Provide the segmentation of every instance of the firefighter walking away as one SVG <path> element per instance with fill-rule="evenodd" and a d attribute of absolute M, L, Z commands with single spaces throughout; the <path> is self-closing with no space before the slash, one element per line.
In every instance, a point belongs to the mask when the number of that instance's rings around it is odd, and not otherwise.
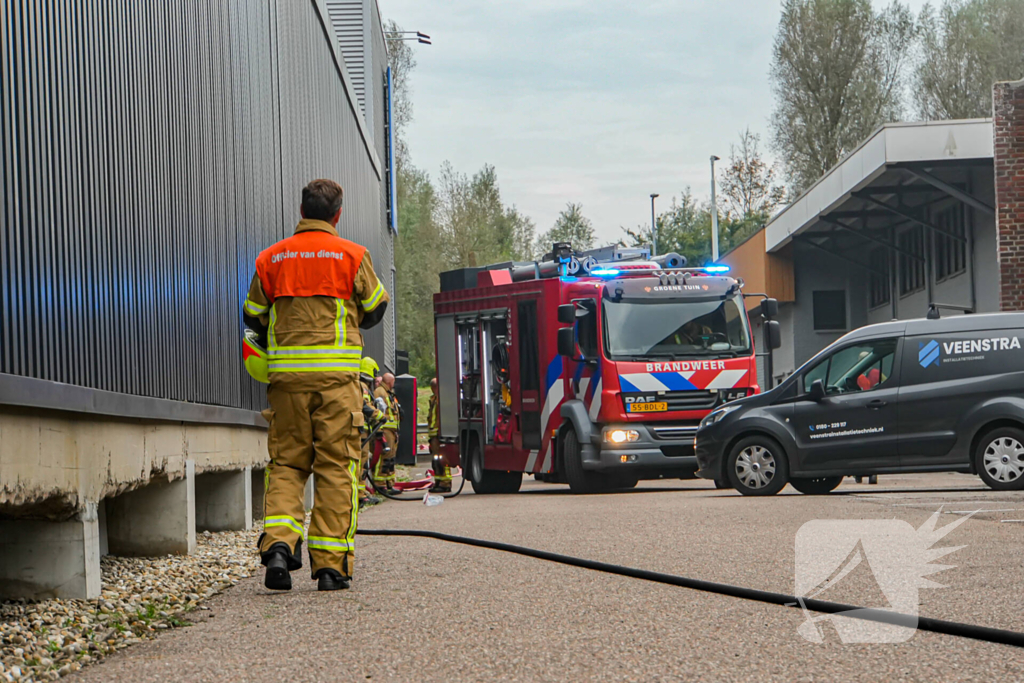
<path fill-rule="evenodd" d="M 359 432 L 365 421 L 359 375 L 363 341 L 361 331 L 382 321 L 389 299 L 375 272 L 367 249 L 337 235 L 336 227 L 342 213 L 343 189 L 331 180 L 314 180 L 302 190 L 301 219 L 293 235 L 264 250 L 256 259 L 256 272 L 242 310 L 247 326 L 256 332 L 256 342 L 245 349 L 247 369 L 259 380 L 265 363 L 269 408 L 264 414 L 269 423 L 264 532 L 259 541 L 262 563 L 266 567 L 265 586 L 283 591 L 292 588 L 290 572 L 301 568 L 304 518 L 303 492 L 308 476 L 314 476 L 314 502 L 306 543 L 312 578 L 318 581 L 318 590 L 347 589 L 353 573 L 361 447 Z"/>

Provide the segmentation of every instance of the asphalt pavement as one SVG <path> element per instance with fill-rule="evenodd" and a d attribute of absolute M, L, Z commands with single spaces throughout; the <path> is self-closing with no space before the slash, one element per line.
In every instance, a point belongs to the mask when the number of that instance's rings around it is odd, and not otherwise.
<path fill-rule="evenodd" d="M 358 562 L 353 590 L 319 594 L 305 571 L 292 574 L 297 586 L 290 593 L 270 593 L 256 576 L 211 601 L 194 624 L 125 650 L 71 678 L 77 681 L 525 681 L 882 681 L 1024 681 L 1024 649 L 920 631 L 903 643 L 845 644 L 830 622 L 818 622 L 822 643 L 811 643 L 797 632 L 806 616 L 799 610 L 651 583 L 494 551 L 417 538 L 357 537 Z M 590 559 L 789 594 L 795 593 L 795 541 L 803 523 L 813 520 L 904 520 L 918 530 L 939 509 L 939 527 L 982 509 L 935 545 L 964 547 L 936 561 L 952 567 L 927 577 L 946 587 L 920 589 L 920 615 L 1024 632 L 1021 540 L 1024 535 L 1024 493 L 991 491 L 970 475 L 936 474 L 881 477 L 877 485 L 846 483 L 828 496 L 804 496 L 788 488 L 776 498 L 745 498 L 702 481 L 643 482 L 633 492 L 573 497 L 565 487 L 526 480 L 520 494 L 497 496 L 464 495 L 429 508 L 419 503 L 384 503 L 361 516 L 361 527 L 429 529 L 522 545 Z M 887 600 L 864 563 L 819 597 L 844 603 L 879 607 Z"/>

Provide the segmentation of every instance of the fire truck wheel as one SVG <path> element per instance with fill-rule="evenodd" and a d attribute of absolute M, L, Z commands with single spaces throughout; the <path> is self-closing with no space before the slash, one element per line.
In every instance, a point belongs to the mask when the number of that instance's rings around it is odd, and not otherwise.
<path fill-rule="evenodd" d="M 732 449 L 726 463 L 726 468 L 730 483 L 737 491 L 746 496 L 764 496 L 775 495 L 786 485 L 788 478 L 788 461 L 785 453 L 780 444 L 770 437 L 758 434 L 740 440 Z"/>
<path fill-rule="evenodd" d="M 483 464 L 482 452 L 476 439 L 471 439 L 469 450 L 468 464 L 466 469 L 469 480 L 476 494 L 505 494 L 519 492 L 522 480 L 522 472 L 509 472 L 484 469 Z"/>
<path fill-rule="evenodd" d="M 563 464 L 566 477 L 572 493 L 579 494 L 597 493 L 609 490 L 613 485 L 613 481 L 601 473 L 584 470 L 582 466 L 581 449 L 575 430 L 570 427 L 565 435 L 563 445 Z"/>

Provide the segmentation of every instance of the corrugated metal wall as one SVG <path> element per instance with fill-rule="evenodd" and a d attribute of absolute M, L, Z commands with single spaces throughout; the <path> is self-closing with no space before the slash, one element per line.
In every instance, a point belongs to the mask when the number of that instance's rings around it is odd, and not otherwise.
<path fill-rule="evenodd" d="M 254 409 L 263 405 L 263 388 L 250 380 L 239 362 L 240 308 L 259 251 L 290 233 L 297 219 L 301 187 L 313 177 L 335 178 L 346 190 L 340 234 L 368 246 L 383 277 L 391 270 L 390 250 L 382 249 L 382 184 L 343 85 L 315 0 L 164 0 L 158 3 L 38 0 L 0 3 L 0 185 L 4 197 L 0 228 L 0 372 L 131 394 Z M 368 336 L 368 353 L 383 354 L 382 333 Z"/>
<path fill-rule="evenodd" d="M 326 0 L 326 4 L 332 24 L 359 102 L 360 110 L 365 113 L 365 66 L 364 53 L 365 37 L 364 20 L 366 0 Z"/>

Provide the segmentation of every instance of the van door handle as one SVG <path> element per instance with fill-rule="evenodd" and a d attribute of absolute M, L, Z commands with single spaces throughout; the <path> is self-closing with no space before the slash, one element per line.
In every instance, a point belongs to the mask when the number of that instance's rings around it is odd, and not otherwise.
<path fill-rule="evenodd" d="M 886 406 L 887 402 L 883 400 L 879 399 L 874 399 L 867 404 L 868 409 L 876 410 Z"/>

